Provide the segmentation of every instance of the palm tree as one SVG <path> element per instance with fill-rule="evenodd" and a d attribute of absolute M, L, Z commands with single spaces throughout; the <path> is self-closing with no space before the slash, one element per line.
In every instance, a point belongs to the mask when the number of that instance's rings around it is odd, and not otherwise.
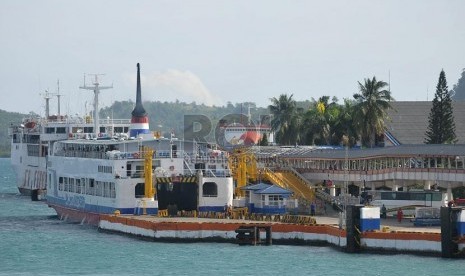
<path fill-rule="evenodd" d="M 344 99 L 343 105 L 338 106 L 339 111 L 334 121 L 332 129 L 331 144 L 334 145 L 339 145 L 343 144 L 343 138 L 344 136 L 348 138 L 348 145 L 351 147 L 355 145 L 357 141 L 358 134 L 354 123 L 355 117 L 354 119 L 355 104 L 354 100 Z"/>
<path fill-rule="evenodd" d="M 278 98 L 274 97 L 270 99 L 272 103 L 269 107 L 270 112 L 273 116 L 271 123 L 272 130 L 276 132 L 276 141 L 281 144 L 286 144 L 288 145 L 297 142 L 296 133 L 292 133 L 296 130 L 296 125 L 298 121 L 296 118 L 296 113 L 297 109 L 296 105 L 296 101 L 292 99 L 293 95 L 281 94 Z"/>
<path fill-rule="evenodd" d="M 330 96 L 322 96 L 317 101 L 312 98 L 312 104 L 304 115 L 303 124 L 305 127 L 300 129 L 304 132 L 305 142 L 308 144 L 327 145 L 331 143 L 331 138 L 333 130 L 333 125 L 335 120 L 338 116 L 339 112 L 339 108 L 337 104 L 337 98 L 333 98 L 331 103 L 329 102 Z"/>
<path fill-rule="evenodd" d="M 375 146 L 375 142 L 376 136 L 384 133 L 385 127 L 385 121 L 389 119 L 387 112 L 388 109 L 392 108 L 390 102 L 394 100 L 389 90 L 384 89 L 388 84 L 383 81 L 377 81 L 375 76 L 371 79 L 365 79 L 363 85 L 358 81 L 360 93 L 353 94 L 353 96 L 356 101 L 356 107 L 355 112 L 357 124 L 361 137 L 362 145 L 370 147 Z"/>

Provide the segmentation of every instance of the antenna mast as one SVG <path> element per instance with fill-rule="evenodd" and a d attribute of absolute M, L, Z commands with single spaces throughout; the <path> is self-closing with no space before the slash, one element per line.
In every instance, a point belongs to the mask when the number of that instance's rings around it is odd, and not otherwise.
<path fill-rule="evenodd" d="M 100 86 L 100 84 L 98 78 L 99 76 L 103 76 L 105 74 L 89 74 L 90 76 L 94 76 L 94 79 L 93 86 L 87 86 L 85 82 L 85 76 L 84 78 L 84 82 L 83 86 L 78 87 L 81 89 L 89 90 L 93 90 L 94 94 L 94 124 L 94 131 L 95 137 L 98 137 L 99 129 L 99 105 L 98 98 L 100 91 L 100 90 L 113 88 L 113 85 L 109 86 Z"/>
<path fill-rule="evenodd" d="M 60 83 L 58 78 L 57 83 L 57 93 L 55 95 L 57 96 L 58 104 L 58 111 L 57 109 L 58 114 L 58 118 L 62 119 L 61 118 L 61 114 L 60 107 L 61 101 L 60 96 L 61 98 L 62 94 L 60 94 Z"/>
<path fill-rule="evenodd" d="M 45 90 L 45 93 L 41 93 L 40 95 L 44 98 L 46 102 L 45 111 L 45 116 L 47 121 L 50 115 L 49 100 L 50 102 L 51 97 L 55 95 L 54 93 L 49 93 L 49 91 L 47 90 Z"/>

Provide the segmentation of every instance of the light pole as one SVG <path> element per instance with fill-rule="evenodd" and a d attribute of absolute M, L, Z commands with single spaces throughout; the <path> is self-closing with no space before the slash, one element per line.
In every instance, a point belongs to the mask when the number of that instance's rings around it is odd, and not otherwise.
<path fill-rule="evenodd" d="M 344 175 L 343 194 L 343 208 L 342 217 L 341 228 L 346 225 L 345 224 L 347 211 L 348 191 L 348 168 L 349 170 L 348 164 L 349 166 L 348 157 L 348 144 L 349 140 L 347 135 L 343 135 L 342 140 L 343 140 L 343 144 L 345 147 L 344 171 Z"/>

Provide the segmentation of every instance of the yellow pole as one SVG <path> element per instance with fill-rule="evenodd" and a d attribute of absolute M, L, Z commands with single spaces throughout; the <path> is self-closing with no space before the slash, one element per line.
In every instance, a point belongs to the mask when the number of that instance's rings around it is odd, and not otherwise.
<path fill-rule="evenodd" d="M 150 198 L 154 197 L 155 193 L 155 189 L 153 187 L 153 183 L 152 164 L 153 154 L 154 152 L 152 148 L 145 146 L 144 148 L 143 146 L 144 160 L 144 165 L 145 185 L 145 196 L 146 198 Z"/>

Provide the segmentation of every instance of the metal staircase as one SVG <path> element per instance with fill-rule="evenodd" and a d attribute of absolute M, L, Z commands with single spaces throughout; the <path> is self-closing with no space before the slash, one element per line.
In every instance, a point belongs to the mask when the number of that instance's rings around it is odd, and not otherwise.
<path fill-rule="evenodd" d="M 309 201 L 313 201 L 315 197 L 314 189 L 310 185 L 299 173 L 292 169 L 281 169 L 273 171 L 271 169 L 265 168 L 263 171 L 265 177 L 274 184 L 286 189 L 288 189 L 294 192 L 295 196 L 303 199 Z"/>

